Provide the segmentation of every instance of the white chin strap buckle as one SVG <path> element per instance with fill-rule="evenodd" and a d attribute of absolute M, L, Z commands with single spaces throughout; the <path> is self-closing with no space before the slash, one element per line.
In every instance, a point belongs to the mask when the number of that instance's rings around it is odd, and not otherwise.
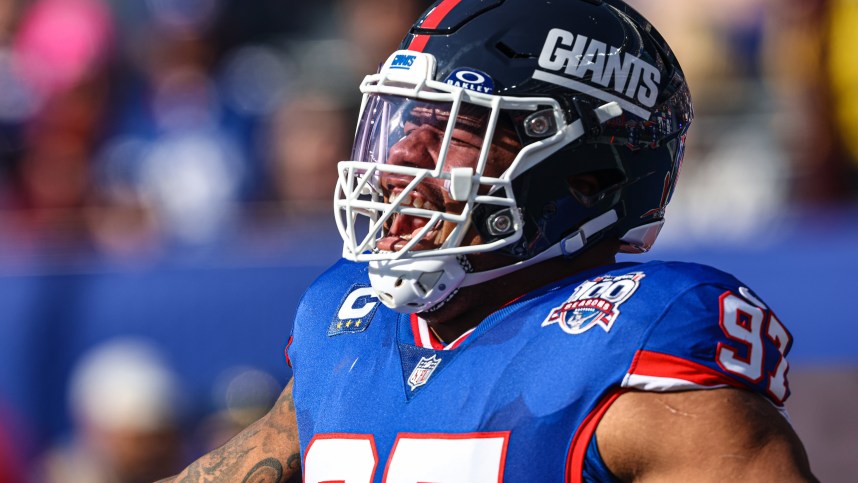
<path fill-rule="evenodd" d="M 384 261 L 371 261 L 368 268 L 369 276 L 372 286 L 382 303 L 393 310 L 402 313 L 416 313 L 425 311 L 448 299 L 460 285 L 465 275 L 465 271 L 454 255 L 429 259 L 412 259 Z"/>

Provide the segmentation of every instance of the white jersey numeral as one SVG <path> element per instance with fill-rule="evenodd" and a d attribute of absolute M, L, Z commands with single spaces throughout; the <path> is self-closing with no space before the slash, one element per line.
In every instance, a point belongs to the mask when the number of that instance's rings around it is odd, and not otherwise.
<path fill-rule="evenodd" d="M 721 328 L 729 339 L 742 347 L 738 348 L 731 344 L 718 343 L 716 360 L 724 370 L 744 378 L 753 383 L 759 383 L 764 376 L 768 376 L 767 390 L 777 402 L 782 403 L 787 394 L 786 374 L 788 369 L 788 364 L 784 356 L 791 343 L 791 337 L 781 322 L 764 306 L 759 306 L 743 298 L 728 292 L 721 297 L 720 304 L 721 315 L 720 320 Z M 764 374 L 765 352 L 764 337 L 770 339 L 778 350 L 778 360 L 772 373 Z M 763 304 L 752 299 L 760 305 Z"/>
<path fill-rule="evenodd" d="M 332 435 L 318 435 L 308 444 L 304 465 L 304 482 L 328 482 L 361 483 L 372 481 L 378 465 L 378 458 L 373 437 L 369 435 L 330 434 Z"/>
<path fill-rule="evenodd" d="M 448 483 L 483 482 L 502 482 L 509 433 L 431 434 L 406 433 L 398 436 L 385 469 L 383 481 L 389 483 L 443 482 Z M 336 434 L 332 435 L 317 435 L 307 448 L 304 465 L 304 481 L 314 483 L 337 481 L 347 483 L 367 483 L 373 480 L 379 462 L 373 437 L 369 435 L 356 435 Z"/>
<path fill-rule="evenodd" d="M 783 402 L 787 395 L 787 382 L 786 375 L 789 365 L 783 356 L 791 343 L 792 339 L 790 335 L 782 323 L 772 314 L 768 327 L 767 335 L 775 344 L 778 349 L 780 356 L 774 372 L 770 374 L 769 389 L 770 394 L 779 402 Z"/>
<path fill-rule="evenodd" d="M 763 353 L 762 328 L 765 318 L 765 313 L 762 309 L 731 293 L 721 298 L 721 316 L 720 325 L 727 337 L 743 346 L 744 355 L 740 355 L 740 351 L 722 343 L 718 347 L 718 363 L 726 370 L 734 374 L 738 374 L 755 383 L 761 380 L 763 372 Z"/>

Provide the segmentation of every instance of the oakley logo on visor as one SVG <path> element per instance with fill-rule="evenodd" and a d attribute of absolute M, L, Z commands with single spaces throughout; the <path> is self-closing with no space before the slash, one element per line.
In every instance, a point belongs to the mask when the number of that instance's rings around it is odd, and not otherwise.
<path fill-rule="evenodd" d="M 494 90 L 494 84 L 492 78 L 485 73 L 474 69 L 458 69 L 449 75 L 445 82 L 446 84 L 481 93 L 488 94 L 492 94 Z"/>

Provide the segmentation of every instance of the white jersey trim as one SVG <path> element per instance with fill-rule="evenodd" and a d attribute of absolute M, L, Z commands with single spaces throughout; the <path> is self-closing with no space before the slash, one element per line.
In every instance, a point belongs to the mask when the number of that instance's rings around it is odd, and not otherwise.
<path fill-rule="evenodd" d="M 652 392 L 674 392 L 688 390 L 707 390 L 728 387 L 732 387 L 726 384 L 708 385 L 702 385 L 681 379 L 665 377 L 647 376 L 632 374 L 626 374 L 621 385 L 622 387 Z M 780 406 L 776 404 L 768 398 L 764 397 L 791 425 L 792 421 L 785 406 Z"/>
<path fill-rule="evenodd" d="M 689 390 L 696 389 L 712 389 L 726 387 L 730 387 L 726 384 L 710 385 L 704 385 L 681 379 L 666 377 L 651 376 L 632 374 L 626 374 L 621 387 L 636 389 L 646 391 L 665 392 Z"/>

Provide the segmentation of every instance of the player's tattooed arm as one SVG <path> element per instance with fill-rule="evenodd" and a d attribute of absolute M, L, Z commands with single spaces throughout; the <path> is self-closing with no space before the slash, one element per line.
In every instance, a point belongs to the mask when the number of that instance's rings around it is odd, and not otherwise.
<path fill-rule="evenodd" d="M 207 483 L 226 482 L 261 483 L 285 483 L 293 477 L 300 475 L 300 457 L 296 423 L 294 402 L 291 394 L 292 382 L 290 381 L 274 406 L 268 413 L 222 446 L 203 456 L 189 466 L 179 475 L 162 480 L 157 483 Z"/>

